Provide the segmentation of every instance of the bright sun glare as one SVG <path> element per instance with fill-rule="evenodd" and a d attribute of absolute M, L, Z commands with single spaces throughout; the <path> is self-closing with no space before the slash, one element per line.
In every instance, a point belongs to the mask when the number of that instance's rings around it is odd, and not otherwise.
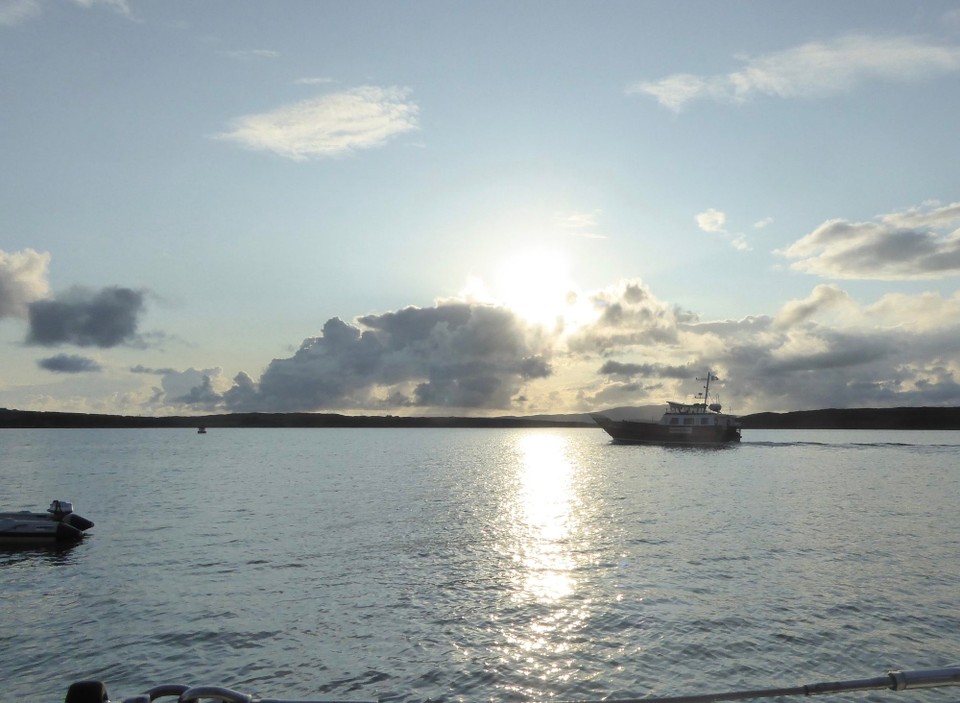
<path fill-rule="evenodd" d="M 515 255 L 501 263 L 493 272 L 489 281 L 477 276 L 471 276 L 461 295 L 471 300 L 505 306 L 529 323 L 540 325 L 550 330 L 562 330 L 568 333 L 582 326 L 594 315 L 585 296 L 581 293 L 570 275 L 568 260 L 560 253 L 549 251 L 530 251 Z"/>
<path fill-rule="evenodd" d="M 568 303 L 567 297 L 573 287 L 569 278 L 567 261 L 560 255 L 552 252 L 529 252 L 512 257 L 496 270 L 493 281 L 494 294 L 507 306 L 529 321 L 547 326 L 555 325 L 557 319 L 563 317 Z"/>

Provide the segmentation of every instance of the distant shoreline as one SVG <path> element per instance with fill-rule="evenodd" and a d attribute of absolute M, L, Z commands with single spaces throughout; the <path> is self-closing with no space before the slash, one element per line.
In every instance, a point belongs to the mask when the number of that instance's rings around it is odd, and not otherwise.
<path fill-rule="evenodd" d="M 592 420 L 566 419 L 559 415 L 556 419 L 513 417 L 411 417 L 389 416 L 354 416 L 331 413 L 242 413 L 195 416 L 174 416 L 162 417 L 27 411 L 0 409 L 0 428 L 196 428 L 361 428 L 365 427 L 380 428 L 446 428 L 469 427 L 483 428 L 538 427 L 596 427 Z"/>
<path fill-rule="evenodd" d="M 209 428 L 505 428 L 598 428 L 585 414 L 494 417 L 433 417 L 355 416 L 332 413 L 245 413 L 159 417 L 13 410 L 0 408 L 0 428 L 196 428 L 201 426 Z M 760 413 L 742 416 L 741 421 L 744 429 L 846 429 L 893 430 L 960 430 L 960 407 L 902 407 L 893 408 L 828 409 L 774 413 Z"/>

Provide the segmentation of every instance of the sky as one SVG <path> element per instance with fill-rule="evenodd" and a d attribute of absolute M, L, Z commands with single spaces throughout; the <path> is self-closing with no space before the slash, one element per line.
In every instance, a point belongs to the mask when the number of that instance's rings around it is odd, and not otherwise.
<path fill-rule="evenodd" d="M 725 410 L 739 414 L 837 407 L 956 406 L 960 397 L 960 3 L 939 1 L 537 0 L 500 1 L 0 0 L 0 408 L 149 415 L 305 411 L 405 415 L 532 415 L 693 400 L 708 369 Z"/>

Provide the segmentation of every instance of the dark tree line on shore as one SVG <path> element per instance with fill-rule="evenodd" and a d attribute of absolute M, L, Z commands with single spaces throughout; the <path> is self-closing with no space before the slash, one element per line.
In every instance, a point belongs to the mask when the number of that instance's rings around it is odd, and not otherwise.
<path fill-rule="evenodd" d="M 199 427 L 266 428 L 342 428 L 349 427 L 452 428 L 597 427 L 588 416 L 581 414 L 532 417 L 433 417 L 355 416 L 330 413 L 248 413 L 161 417 L 30 411 L 0 409 L 0 428 L 195 428 Z M 960 407 L 909 407 L 898 408 L 825 409 L 782 413 L 759 413 L 740 417 L 744 429 L 870 429 L 951 430 L 960 429 Z"/>

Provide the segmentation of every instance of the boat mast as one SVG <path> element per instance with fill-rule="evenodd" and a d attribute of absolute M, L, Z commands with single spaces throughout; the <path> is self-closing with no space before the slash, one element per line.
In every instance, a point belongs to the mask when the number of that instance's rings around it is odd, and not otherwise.
<path fill-rule="evenodd" d="M 712 371 L 708 369 L 708 373 L 706 379 L 700 378 L 695 379 L 701 381 L 705 381 L 706 383 L 703 394 L 703 403 L 705 407 L 709 404 L 709 386 L 711 380 L 719 380 Z"/>

